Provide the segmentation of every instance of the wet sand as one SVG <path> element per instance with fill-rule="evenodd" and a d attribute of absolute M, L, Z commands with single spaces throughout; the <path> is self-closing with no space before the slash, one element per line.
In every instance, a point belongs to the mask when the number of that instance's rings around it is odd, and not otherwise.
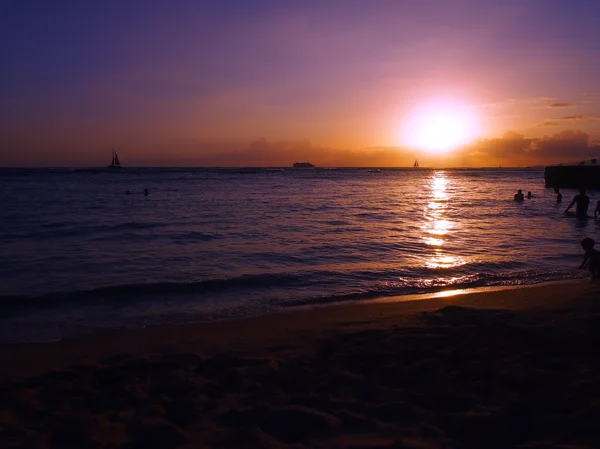
<path fill-rule="evenodd" d="M 49 344 L 20 344 L 0 347 L 0 447 L 5 448 L 321 448 L 585 448 L 600 447 L 600 284 L 585 280 L 411 301 L 387 300 L 291 310 L 248 319 L 89 335 Z"/>

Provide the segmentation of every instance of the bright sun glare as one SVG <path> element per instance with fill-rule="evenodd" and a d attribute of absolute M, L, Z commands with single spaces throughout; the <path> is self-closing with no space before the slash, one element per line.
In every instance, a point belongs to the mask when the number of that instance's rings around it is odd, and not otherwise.
<path fill-rule="evenodd" d="M 475 138 L 477 131 L 475 114 L 468 107 L 451 104 L 433 104 L 413 111 L 405 122 L 401 132 L 401 138 L 402 142 L 416 148 L 423 149 L 435 153 L 444 153 L 460 146 Z"/>

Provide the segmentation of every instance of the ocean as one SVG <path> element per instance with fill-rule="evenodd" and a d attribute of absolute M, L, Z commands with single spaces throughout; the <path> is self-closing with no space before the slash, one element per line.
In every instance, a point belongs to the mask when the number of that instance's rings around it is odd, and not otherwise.
<path fill-rule="evenodd" d="M 0 169 L 0 249 L 3 263 L 0 272 L 0 342 L 51 341 L 82 333 L 248 316 L 296 306 L 330 303 L 487 286 L 517 285 L 583 277 L 588 274 L 576 269 L 584 256 L 578 242 L 585 236 L 597 238 L 600 220 L 579 221 L 562 213 L 576 192 L 564 189 L 564 204 L 556 205 L 553 190 L 544 188 L 543 169 L 182 169 L 147 169 L 117 171 L 64 169 Z M 520 204 L 511 200 L 517 189 L 533 192 L 534 197 Z M 600 192 L 590 192 L 592 213 Z"/>

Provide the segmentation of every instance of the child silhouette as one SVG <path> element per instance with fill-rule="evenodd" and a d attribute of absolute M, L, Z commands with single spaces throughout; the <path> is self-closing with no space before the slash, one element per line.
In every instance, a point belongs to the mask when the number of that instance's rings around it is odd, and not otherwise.
<path fill-rule="evenodd" d="M 595 243 L 593 239 L 586 237 L 581 241 L 581 245 L 585 252 L 584 258 L 579 268 L 580 269 L 588 268 L 590 272 L 592 279 L 597 279 L 600 275 L 600 252 L 593 248 Z"/>

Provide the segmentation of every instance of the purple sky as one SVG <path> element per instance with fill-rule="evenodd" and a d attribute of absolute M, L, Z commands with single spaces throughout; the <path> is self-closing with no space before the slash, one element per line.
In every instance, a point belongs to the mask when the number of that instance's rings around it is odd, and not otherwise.
<path fill-rule="evenodd" d="M 377 147 L 403 147 L 406 143 L 399 131 L 412 110 L 428 103 L 447 99 L 474 109 L 481 123 L 474 138 L 498 138 L 511 129 L 530 139 L 550 138 L 566 130 L 579 130 L 588 136 L 588 145 L 600 138 L 600 4 L 597 0 L 459 1 L 446 0 L 406 1 L 111 1 L 9 1 L 0 2 L 0 146 L 0 165 L 105 165 L 114 146 L 129 165 L 203 165 L 276 164 L 302 156 L 319 158 L 320 151 L 331 159 Z M 288 151 L 286 157 L 252 156 L 252 142 L 263 137 L 271 141 L 272 153 Z M 308 141 L 301 152 L 288 142 Z M 352 163 L 368 163 L 358 157 Z M 566 145 L 564 159 L 571 156 Z"/>

